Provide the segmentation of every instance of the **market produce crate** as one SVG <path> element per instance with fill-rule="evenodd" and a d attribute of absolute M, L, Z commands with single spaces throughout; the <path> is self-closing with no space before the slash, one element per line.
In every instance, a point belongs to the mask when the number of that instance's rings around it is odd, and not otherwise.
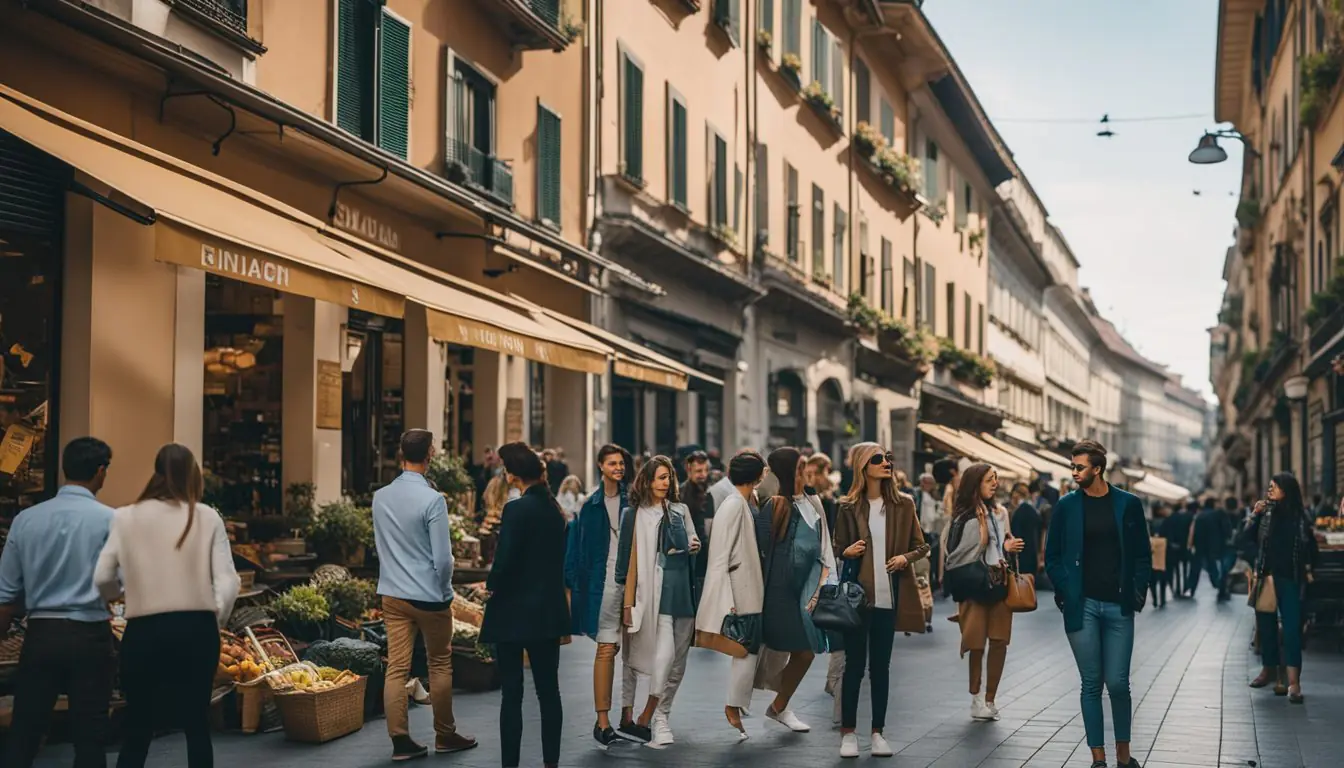
<path fill-rule="evenodd" d="M 367 683 L 367 677 L 360 677 L 354 681 L 337 688 L 319 691 L 276 692 L 272 694 L 281 715 L 286 736 L 290 740 L 308 743 L 324 743 L 361 730 L 364 723 L 364 700 Z"/>
<path fill-rule="evenodd" d="M 483 660 L 477 657 L 475 650 L 453 646 L 453 679 L 454 687 L 473 692 L 485 692 L 497 690 L 501 687 L 497 665 L 494 660 Z"/>

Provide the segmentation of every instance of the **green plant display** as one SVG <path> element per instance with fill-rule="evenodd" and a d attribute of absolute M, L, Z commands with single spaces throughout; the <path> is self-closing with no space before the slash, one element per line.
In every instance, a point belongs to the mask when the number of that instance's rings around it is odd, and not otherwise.
<path fill-rule="evenodd" d="M 359 506 L 351 499 L 344 498 L 320 506 L 309 520 L 305 530 L 305 536 L 325 559 L 345 562 L 362 546 L 374 545 L 374 537 L 371 508 Z"/>
<path fill-rule="evenodd" d="M 465 462 L 462 457 L 445 453 L 438 453 L 431 459 L 425 476 L 446 499 L 451 509 L 461 509 L 467 507 L 475 490 L 475 484 L 467 470 Z"/>
<path fill-rule="evenodd" d="M 765 29 L 758 29 L 756 35 L 756 41 L 759 47 L 768 54 L 771 51 L 773 39 L 770 31 Z"/>
<path fill-rule="evenodd" d="M 366 579 L 348 579 L 336 581 L 329 581 L 316 586 L 328 604 L 332 614 L 348 619 L 356 620 L 362 617 L 365 611 L 377 605 L 376 582 Z"/>
<path fill-rule="evenodd" d="M 987 358 L 970 351 L 959 348 L 950 339 L 940 339 L 939 344 L 939 351 L 934 363 L 939 367 L 948 369 L 955 378 L 982 388 L 991 386 L 997 373 L 994 363 Z"/>
<path fill-rule="evenodd" d="M 308 482 L 291 484 L 285 489 L 284 507 L 285 515 L 300 520 L 310 520 L 314 512 L 316 491 L 315 484 Z"/>
<path fill-rule="evenodd" d="M 781 58 L 779 68 L 782 73 L 790 77 L 796 82 L 800 80 L 800 75 L 802 67 L 802 63 L 800 57 L 794 53 L 785 53 Z"/>
<path fill-rule="evenodd" d="M 1344 69 L 1344 49 L 1338 41 L 1333 41 L 1323 50 L 1303 57 L 1300 66 L 1302 88 L 1299 107 L 1301 121 L 1308 126 L 1315 126 L 1319 120 L 1323 109 L 1328 106 L 1329 98 Z"/>
<path fill-rule="evenodd" d="M 899 354 L 919 366 L 925 366 L 932 362 L 936 355 L 931 338 L 923 328 L 913 328 L 902 319 L 888 316 L 870 305 L 862 294 L 856 292 L 849 295 L 847 305 L 847 313 L 850 323 L 862 333 L 878 336 L 884 342 L 893 345 Z"/>
<path fill-rule="evenodd" d="M 817 81 L 812 81 L 803 88 L 802 93 L 803 99 L 810 105 L 833 121 L 839 121 L 839 112 L 832 97 L 821 83 Z"/>
<path fill-rule="evenodd" d="M 330 616 L 330 605 L 318 588 L 311 585 L 299 585 L 277 596 L 269 605 L 268 609 L 276 620 L 294 624 L 307 624 L 325 622 Z"/>

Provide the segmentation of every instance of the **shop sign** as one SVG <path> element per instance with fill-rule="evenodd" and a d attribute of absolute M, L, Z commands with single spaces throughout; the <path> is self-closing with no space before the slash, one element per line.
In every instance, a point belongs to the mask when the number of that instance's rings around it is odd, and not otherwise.
<path fill-rule="evenodd" d="M 338 228 L 393 251 L 400 251 L 400 236 L 397 230 L 343 203 L 337 203 L 333 224 Z"/>
<path fill-rule="evenodd" d="M 265 259 L 211 245 L 203 242 L 201 246 L 201 267 L 212 272 L 237 275 L 253 281 L 261 281 L 281 289 L 288 288 L 290 284 L 290 268 Z"/>
<path fill-rule="evenodd" d="M 507 398 L 505 407 L 504 422 L 504 442 L 514 442 L 521 441 L 523 436 L 523 398 Z"/>
<path fill-rule="evenodd" d="M 320 429 L 333 429 L 338 430 L 342 428 L 342 388 L 343 378 L 340 363 L 335 361 L 317 360 L 317 382 L 316 427 Z"/>

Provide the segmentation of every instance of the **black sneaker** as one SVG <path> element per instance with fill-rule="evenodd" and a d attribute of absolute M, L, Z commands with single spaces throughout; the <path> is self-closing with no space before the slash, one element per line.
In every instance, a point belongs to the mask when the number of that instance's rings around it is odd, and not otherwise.
<path fill-rule="evenodd" d="M 1109 768 L 1108 763 L 1104 760 L 1094 760 L 1089 768 Z"/>
<path fill-rule="evenodd" d="M 1141 764 L 1135 758 L 1131 757 L 1128 763 L 1122 764 L 1117 762 L 1116 768 L 1142 768 Z"/>
<path fill-rule="evenodd" d="M 428 748 L 417 743 L 409 736 L 395 736 L 392 738 L 394 750 L 392 760 L 398 762 L 424 757 L 428 756 Z"/>
<path fill-rule="evenodd" d="M 929 623 L 926 623 L 926 632 L 931 634 L 934 630 L 933 625 L 931 622 L 927 622 Z"/>
<path fill-rule="evenodd" d="M 607 748 L 614 742 L 619 741 L 623 738 L 616 730 L 609 726 L 604 729 L 595 723 L 593 730 L 593 737 L 603 748 Z"/>
<path fill-rule="evenodd" d="M 631 722 L 622 724 L 619 729 L 619 733 L 621 738 L 641 744 L 648 744 L 652 739 L 651 727 L 647 726 L 642 726 L 633 721 Z"/>

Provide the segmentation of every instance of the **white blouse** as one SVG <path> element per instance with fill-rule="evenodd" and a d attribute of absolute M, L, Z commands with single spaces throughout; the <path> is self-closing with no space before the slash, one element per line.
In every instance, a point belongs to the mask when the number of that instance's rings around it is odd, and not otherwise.
<path fill-rule="evenodd" d="M 240 590 L 240 584 L 223 520 L 211 507 L 197 503 L 191 528 L 181 546 L 176 546 L 189 517 L 186 505 L 175 501 L 147 500 L 116 510 L 108 539 L 97 561 L 94 580 L 104 599 L 112 600 L 124 595 L 127 619 L 172 612 L 212 611 L 222 625 L 231 613 Z"/>

